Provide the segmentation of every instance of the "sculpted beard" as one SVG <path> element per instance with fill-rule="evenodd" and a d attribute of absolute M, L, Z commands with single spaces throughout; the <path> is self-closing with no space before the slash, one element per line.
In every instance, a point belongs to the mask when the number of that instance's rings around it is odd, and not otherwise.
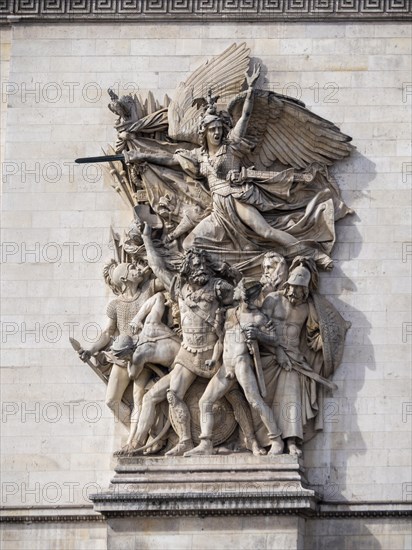
<path fill-rule="evenodd" d="M 263 273 L 260 279 L 261 284 L 264 286 L 269 285 L 271 282 L 270 278 L 267 274 Z"/>
<path fill-rule="evenodd" d="M 200 267 L 198 268 L 192 268 L 191 270 L 190 277 L 190 281 L 196 283 L 194 284 L 204 285 L 208 282 L 212 275 L 212 274 L 211 270 L 206 267 Z"/>
<path fill-rule="evenodd" d="M 307 289 L 306 289 L 302 287 L 298 287 L 291 285 L 290 284 L 286 290 L 285 294 L 288 299 L 293 306 L 299 305 L 303 303 L 307 300 L 308 294 Z"/>
<path fill-rule="evenodd" d="M 260 279 L 260 282 L 264 291 L 273 291 L 275 290 L 275 286 L 270 276 L 266 274 L 263 274 Z"/>

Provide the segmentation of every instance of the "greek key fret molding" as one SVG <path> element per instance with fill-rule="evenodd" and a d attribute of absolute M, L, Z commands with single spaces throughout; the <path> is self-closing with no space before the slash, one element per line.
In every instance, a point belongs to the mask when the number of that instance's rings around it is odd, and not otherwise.
<path fill-rule="evenodd" d="M 185 21 L 281 21 L 302 21 L 357 20 L 362 21 L 411 20 L 412 4 L 409 0 L 0 0 L 0 23 L 35 22 L 64 22 L 151 21 L 168 20 Z"/>

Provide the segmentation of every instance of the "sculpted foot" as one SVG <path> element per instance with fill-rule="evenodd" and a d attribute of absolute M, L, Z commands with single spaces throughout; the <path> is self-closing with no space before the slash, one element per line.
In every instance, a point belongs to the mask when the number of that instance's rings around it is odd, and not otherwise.
<path fill-rule="evenodd" d="M 271 456 L 283 454 L 284 445 L 280 435 L 273 440 L 271 447 L 268 453 Z"/>
<path fill-rule="evenodd" d="M 196 447 L 184 453 L 184 457 L 203 455 L 209 455 L 213 454 L 213 448 L 212 441 L 209 439 L 201 439 L 200 444 Z"/>
<path fill-rule="evenodd" d="M 258 445 L 257 441 L 253 441 L 252 444 L 252 452 L 254 456 L 259 456 L 266 455 L 266 453 L 265 449 L 264 449 Z"/>
<path fill-rule="evenodd" d="M 165 454 L 165 456 L 182 456 L 187 452 L 193 449 L 193 444 L 191 440 L 187 440 L 183 441 L 178 443 L 178 444 Z"/>
<path fill-rule="evenodd" d="M 164 441 L 160 441 L 149 447 L 145 450 L 143 452 L 144 455 L 156 454 L 157 453 L 162 449 L 164 445 Z"/>
<path fill-rule="evenodd" d="M 300 457 L 303 455 L 302 450 L 297 446 L 295 441 L 288 441 L 287 444 L 287 448 L 290 455 Z"/>
<path fill-rule="evenodd" d="M 129 447 L 128 452 L 128 456 L 137 456 L 142 454 L 142 451 L 138 450 L 145 445 L 143 442 L 138 441 L 134 441 L 130 443 L 128 447 Z"/>
<path fill-rule="evenodd" d="M 317 251 L 318 252 L 314 254 L 314 258 L 317 264 L 321 267 L 326 271 L 330 271 L 333 269 L 334 263 L 333 265 L 333 260 L 327 255 L 321 252 Z"/>
<path fill-rule="evenodd" d="M 129 453 L 131 449 L 131 445 L 127 444 L 126 444 L 119 450 L 113 453 L 113 456 L 117 457 L 122 456 L 127 456 Z"/>

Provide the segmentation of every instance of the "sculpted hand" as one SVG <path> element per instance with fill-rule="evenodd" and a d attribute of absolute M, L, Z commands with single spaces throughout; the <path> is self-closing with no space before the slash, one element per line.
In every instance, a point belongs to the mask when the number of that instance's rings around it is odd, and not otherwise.
<path fill-rule="evenodd" d="M 257 64 L 254 68 L 252 74 L 251 73 L 250 77 L 246 71 L 246 80 L 250 88 L 253 88 L 260 75 L 261 68 L 261 64 Z"/>
<path fill-rule="evenodd" d="M 79 350 L 79 353 L 78 351 L 81 360 L 84 362 L 88 361 L 91 357 L 91 353 L 87 350 Z"/>
<path fill-rule="evenodd" d="M 267 324 L 266 323 L 265 328 L 269 331 L 274 331 L 275 329 L 275 325 L 273 321 L 271 320 L 269 320 Z"/>
<path fill-rule="evenodd" d="M 122 140 L 129 140 L 133 138 L 133 134 L 129 132 L 125 131 L 123 131 L 118 133 L 118 138 Z"/>
<path fill-rule="evenodd" d="M 131 329 L 132 334 L 135 335 L 142 330 L 143 326 L 143 324 L 139 322 L 135 323 L 131 322 L 129 325 Z"/>
<path fill-rule="evenodd" d="M 164 240 L 164 241 L 166 245 L 170 244 L 175 241 L 177 237 L 175 236 L 173 232 L 172 232 L 166 236 Z"/>
<path fill-rule="evenodd" d="M 131 164 L 141 162 L 145 160 L 145 155 L 139 151 L 137 150 L 133 150 L 131 151 L 126 151 L 124 152 L 125 160 L 127 164 Z"/>
<path fill-rule="evenodd" d="M 236 170 L 230 170 L 227 174 L 227 179 L 230 183 L 235 184 L 239 184 L 241 183 L 240 178 L 240 172 Z"/>
<path fill-rule="evenodd" d="M 246 339 L 249 340 L 256 340 L 258 337 L 258 329 L 253 325 L 247 325 L 249 326 L 245 327 L 245 331 Z"/>
<path fill-rule="evenodd" d="M 292 366 L 289 358 L 283 349 L 284 348 L 278 347 L 276 351 L 277 360 L 280 366 L 286 370 L 289 371 L 291 370 Z"/>

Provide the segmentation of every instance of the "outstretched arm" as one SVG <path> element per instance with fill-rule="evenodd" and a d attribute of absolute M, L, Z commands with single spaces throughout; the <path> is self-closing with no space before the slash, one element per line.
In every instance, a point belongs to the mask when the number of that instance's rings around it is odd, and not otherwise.
<path fill-rule="evenodd" d="M 143 152 L 136 150 L 131 151 L 125 151 L 124 153 L 125 159 L 127 164 L 137 164 L 141 162 L 150 162 L 157 165 L 168 167 L 175 167 L 180 165 L 173 155 L 166 155 L 158 153 L 149 153 Z"/>
<path fill-rule="evenodd" d="M 116 320 L 109 318 L 106 326 L 97 342 L 88 350 L 83 349 L 79 351 L 80 358 L 84 361 L 88 359 L 93 355 L 98 352 L 104 349 L 111 341 L 116 331 L 117 325 Z"/>
<path fill-rule="evenodd" d="M 246 79 L 248 84 L 248 88 L 245 100 L 243 106 L 242 114 L 235 127 L 233 133 L 236 137 L 243 138 L 246 134 L 249 121 L 253 108 L 253 94 L 255 85 L 260 75 L 260 65 L 258 64 L 254 69 L 250 76 L 246 73 Z"/>
<path fill-rule="evenodd" d="M 151 228 L 144 222 L 144 228 L 142 234 L 143 241 L 146 249 L 147 255 L 148 263 L 153 272 L 156 276 L 163 284 L 166 290 L 170 290 L 171 285 L 173 280 L 173 276 L 167 268 L 163 259 L 158 253 L 153 245 L 153 242 L 151 236 Z"/>

